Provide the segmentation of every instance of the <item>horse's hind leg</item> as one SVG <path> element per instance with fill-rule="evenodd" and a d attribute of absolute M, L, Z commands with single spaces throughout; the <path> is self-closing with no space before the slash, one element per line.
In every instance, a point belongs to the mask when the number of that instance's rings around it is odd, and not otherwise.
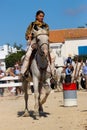
<path fill-rule="evenodd" d="M 38 112 L 39 108 L 39 102 L 38 101 L 39 93 L 37 92 L 38 93 L 34 93 L 35 101 L 34 111 L 35 113 L 34 112 L 35 116 L 39 116 L 39 110 Z"/>

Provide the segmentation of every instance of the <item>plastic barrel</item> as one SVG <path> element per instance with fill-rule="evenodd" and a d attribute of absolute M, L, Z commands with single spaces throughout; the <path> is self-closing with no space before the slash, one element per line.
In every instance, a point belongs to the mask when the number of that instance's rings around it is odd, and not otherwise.
<path fill-rule="evenodd" d="M 77 88 L 76 83 L 71 83 L 69 84 L 63 84 L 63 94 L 64 106 L 77 106 Z"/>

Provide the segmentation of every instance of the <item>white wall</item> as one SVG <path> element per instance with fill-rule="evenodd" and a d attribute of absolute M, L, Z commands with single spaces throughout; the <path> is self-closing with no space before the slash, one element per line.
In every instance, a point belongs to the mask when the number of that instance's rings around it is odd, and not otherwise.
<path fill-rule="evenodd" d="M 66 40 L 65 42 L 65 46 L 63 50 L 62 49 L 62 54 L 66 56 L 66 58 L 69 54 L 73 55 L 71 56 L 78 55 L 78 46 L 87 46 L 87 39 L 79 39 L 75 40 Z"/>
<path fill-rule="evenodd" d="M 78 55 L 78 46 L 87 46 L 87 39 L 75 39 L 73 40 L 66 40 L 65 43 L 50 43 L 50 47 L 52 48 L 56 56 L 55 64 L 58 64 L 59 66 L 63 65 L 65 58 L 67 58 L 70 53 L 72 56 L 72 57 L 76 55 Z M 56 53 L 60 51 L 61 48 L 61 56 L 58 56 L 58 53 Z"/>
<path fill-rule="evenodd" d="M 50 43 L 50 46 L 52 50 L 55 55 L 56 59 L 55 60 L 55 65 L 62 66 L 63 66 L 64 62 L 64 56 L 62 54 L 62 50 L 64 47 L 63 48 L 64 44 L 62 43 Z"/>

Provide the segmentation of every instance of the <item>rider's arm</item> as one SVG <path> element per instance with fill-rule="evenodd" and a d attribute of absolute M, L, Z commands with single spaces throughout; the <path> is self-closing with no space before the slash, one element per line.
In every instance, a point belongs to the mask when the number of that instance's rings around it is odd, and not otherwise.
<path fill-rule="evenodd" d="M 48 24 L 45 23 L 46 29 L 49 35 L 49 28 Z"/>
<path fill-rule="evenodd" d="M 28 27 L 25 34 L 25 39 L 27 40 L 31 40 L 32 36 L 31 32 L 33 25 L 33 21 Z"/>

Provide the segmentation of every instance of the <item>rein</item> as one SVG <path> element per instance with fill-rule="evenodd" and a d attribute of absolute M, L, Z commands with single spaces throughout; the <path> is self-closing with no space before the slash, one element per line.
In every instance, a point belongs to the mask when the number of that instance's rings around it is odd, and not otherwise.
<path fill-rule="evenodd" d="M 48 47 L 49 50 L 49 44 L 47 43 L 42 43 L 40 46 L 40 48 L 44 45 L 46 44 Z"/>

